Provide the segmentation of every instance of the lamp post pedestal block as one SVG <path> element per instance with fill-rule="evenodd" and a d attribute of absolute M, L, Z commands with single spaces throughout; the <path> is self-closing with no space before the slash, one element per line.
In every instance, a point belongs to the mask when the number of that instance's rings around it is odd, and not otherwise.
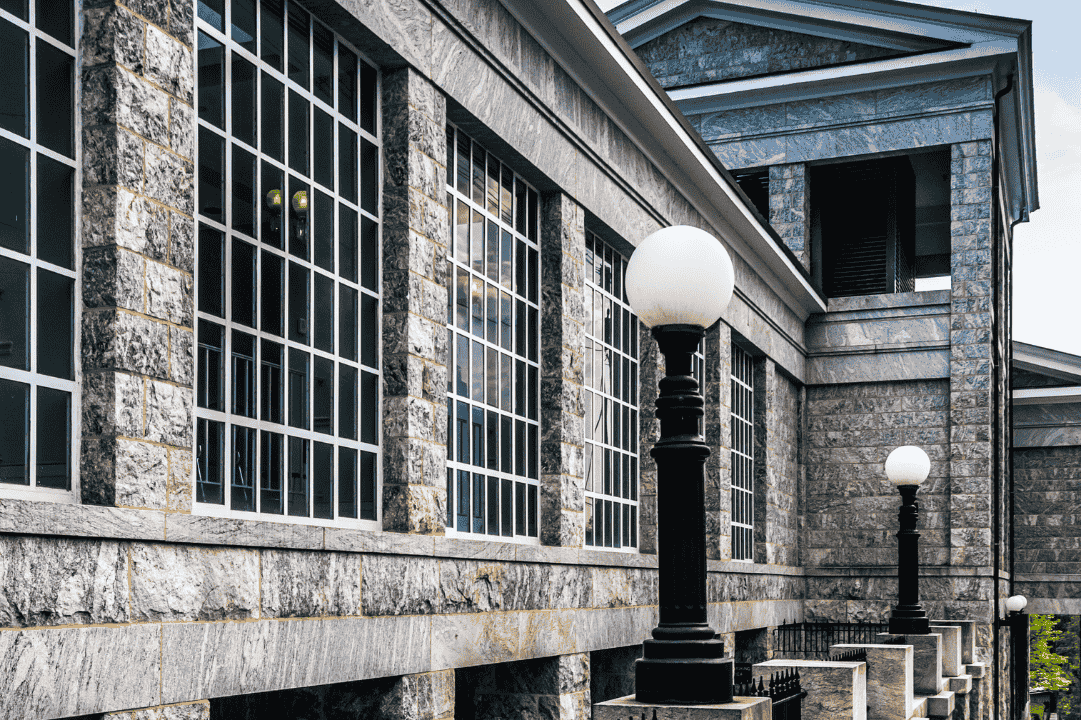
<path fill-rule="evenodd" d="M 711 704 L 655 704 L 639 702 L 632 695 L 593 705 L 593 720 L 625 720 L 643 718 L 662 720 L 770 720 L 772 711 L 772 702 L 771 698 L 745 697 L 737 697 L 728 702 Z"/>
<path fill-rule="evenodd" d="M 724 658 L 724 643 L 716 638 L 704 640 L 646 640 L 643 644 L 644 657 L 636 662 L 635 671 L 636 700 L 641 703 L 674 703 L 697 704 L 724 702 L 731 699 L 735 664 L 731 658 Z"/>

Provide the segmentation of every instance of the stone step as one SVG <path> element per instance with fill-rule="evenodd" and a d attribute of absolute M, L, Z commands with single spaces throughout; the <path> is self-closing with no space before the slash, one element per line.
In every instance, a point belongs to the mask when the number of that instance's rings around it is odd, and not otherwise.
<path fill-rule="evenodd" d="M 950 717 L 953 712 L 956 700 L 954 692 L 946 690 L 935 695 L 927 696 L 915 696 L 914 701 L 914 710 L 915 716 L 923 716 L 934 718 Z"/>
<path fill-rule="evenodd" d="M 914 696 L 911 709 L 909 716 L 910 720 L 914 720 L 917 718 L 926 718 L 927 714 L 927 696 Z"/>
<path fill-rule="evenodd" d="M 952 677 L 948 678 L 948 690 L 952 691 L 958 694 L 962 694 L 966 695 L 972 690 L 973 677 L 968 674 L 962 674 L 956 677 Z"/>

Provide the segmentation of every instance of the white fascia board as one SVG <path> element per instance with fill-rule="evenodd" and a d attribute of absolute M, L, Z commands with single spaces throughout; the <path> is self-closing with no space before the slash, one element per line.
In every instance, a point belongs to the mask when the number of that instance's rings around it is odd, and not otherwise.
<path fill-rule="evenodd" d="M 968 47 L 898 58 L 889 58 L 850 65 L 829 67 L 669 90 L 670 97 L 685 114 L 708 112 L 819 98 L 906 85 L 916 82 L 950 79 L 989 73 L 1001 68 L 1003 63 L 1012 64 L 1016 61 L 1017 43 L 1011 40 L 995 40 Z"/>
<path fill-rule="evenodd" d="M 1052 388 L 1025 388 L 1013 390 L 1013 404 L 1018 405 L 1035 405 L 1081 403 L 1081 387 L 1056 387 Z"/>
<path fill-rule="evenodd" d="M 825 302 L 713 164 L 705 149 L 666 104 L 654 80 L 647 80 L 586 5 L 592 0 L 551 0 L 542 4 L 531 0 L 503 0 L 506 7 L 533 37 L 545 47 L 561 66 L 620 127 L 634 143 L 720 234 L 731 249 L 739 254 L 801 318 L 827 310 Z M 626 238 L 633 246 L 645 238 Z"/>
<path fill-rule="evenodd" d="M 1081 385 L 1081 357 L 1072 354 L 1017 341 L 1013 341 L 1012 346 L 1012 366 L 1021 369 L 1062 379 L 1074 381 Z"/>
<path fill-rule="evenodd" d="M 662 0 L 624 18 L 618 10 L 612 13 L 620 20 L 616 26 L 620 33 L 626 36 L 643 26 L 660 21 L 665 14 L 706 7 L 718 13 L 729 11 L 800 17 L 807 28 L 820 25 L 816 34 L 828 35 L 829 26 L 848 25 L 858 28 L 869 38 L 876 30 L 886 34 L 905 35 L 967 44 L 983 41 L 994 35 L 1016 38 L 1026 21 L 975 14 L 944 11 L 928 6 L 860 0 L 856 2 L 803 0 Z"/>

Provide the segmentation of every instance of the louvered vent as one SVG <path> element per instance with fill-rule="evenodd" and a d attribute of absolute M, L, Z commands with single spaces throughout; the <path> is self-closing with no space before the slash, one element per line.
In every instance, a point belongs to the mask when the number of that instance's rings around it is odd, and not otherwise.
<path fill-rule="evenodd" d="M 830 297 L 876 294 L 890 292 L 887 283 L 887 236 L 848 239 L 838 247 L 834 256 L 834 264 L 826 292 Z"/>

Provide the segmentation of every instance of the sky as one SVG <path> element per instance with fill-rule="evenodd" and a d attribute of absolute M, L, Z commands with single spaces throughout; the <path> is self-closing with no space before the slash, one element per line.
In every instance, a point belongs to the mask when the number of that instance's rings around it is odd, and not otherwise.
<path fill-rule="evenodd" d="M 1014 340 L 1081 355 L 1081 216 L 1077 211 L 1081 204 L 1081 42 L 1076 31 L 1081 25 L 1081 1 L 1073 0 L 910 0 L 919 4 L 1029 20 L 1033 22 L 1033 60 L 1038 182 L 1040 209 L 1032 214 L 1029 222 L 1018 224 L 1014 230 Z M 619 5 L 623 0 L 597 0 L 602 10 Z"/>

